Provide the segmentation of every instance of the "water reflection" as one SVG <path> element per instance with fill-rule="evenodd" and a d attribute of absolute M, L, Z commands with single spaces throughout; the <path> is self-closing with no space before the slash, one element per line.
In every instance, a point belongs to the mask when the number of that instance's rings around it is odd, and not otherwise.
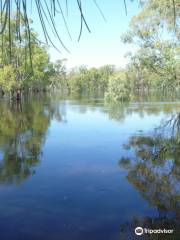
<path fill-rule="evenodd" d="M 129 141 L 124 147 L 128 151 L 130 152 L 130 157 L 122 157 L 119 162 L 120 167 L 127 170 L 127 179 L 138 191 L 144 199 L 148 202 L 151 207 L 157 207 L 157 216 L 141 218 L 136 217 L 129 223 L 123 224 L 121 227 L 122 235 L 130 237 L 127 239 L 133 239 L 134 228 L 138 226 L 154 229 L 174 229 L 175 233 L 165 239 L 178 239 L 179 234 L 178 230 L 180 227 L 180 130 L 180 114 L 176 113 L 177 114 L 172 114 L 169 120 L 164 120 L 161 125 L 156 130 L 153 134 L 145 136 L 141 135 L 132 136 Z M 157 235 L 153 235 L 153 239 L 159 239 Z M 144 239 L 151 237 L 148 234 Z"/>
<path fill-rule="evenodd" d="M 16 184 L 20 183 L 28 177 L 35 174 L 35 167 L 40 163 L 42 151 L 42 147 L 45 141 L 47 132 L 50 122 L 51 118 L 55 116 L 57 120 L 61 121 L 62 119 L 61 115 L 59 112 L 59 105 L 52 103 L 50 99 L 44 98 L 35 99 L 30 101 L 26 100 L 25 102 L 20 103 L 16 103 L 2 102 L 0 105 L 0 151 L 2 155 L 0 159 L 0 183 L 4 183 L 11 184 L 16 183 Z"/>
<path fill-rule="evenodd" d="M 164 101 L 160 102 L 158 98 L 151 99 L 147 98 L 146 101 L 142 101 L 132 102 L 112 102 L 106 101 L 103 97 L 103 95 L 92 96 L 76 95 L 72 95 L 70 96 L 64 96 L 64 98 L 63 99 L 61 95 L 56 100 L 60 102 L 61 100 L 65 100 L 69 102 L 68 108 L 79 113 L 86 114 L 88 110 L 89 111 L 94 112 L 96 111 L 104 113 L 108 116 L 110 120 L 115 120 L 122 123 L 122 122 L 133 114 L 136 114 L 142 118 L 144 118 L 145 115 L 150 116 L 158 116 L 162 113 L 165 115 L 172 115 L 172 112 L 175 112 L 180 111 L 179 101 L 170 101 L 166 99 L 166 102 L 163 98 Z"/>
<path fill-rule="evenodd" d="M 179 115 L 177 114 L 173 115 L 174 111 L 176 113 L 180 111 L 180 107 L 178 102 L 131 102 L 133 103 L 125 102 L 127 103 L 119 102 L 105 102 L 104 105 L 105 110 L 108 114 L 109 118 L 112 119 L 119 121 L 122 121 L 129 116 L 133 114 L 138 114 L 142 119 L 145 115 L 149 116 L 154 115 L 152 116 L 157 116 L 162 113 L 165 115 L 169 115 L 172 119 L 172 123 L 174 117 L 177 116 L 177 120 Z"/>
<path fill-rule="evenodd" d="M 23 102 L 20 106 L 2 102 L 0 104 L 0 227 L 0 239 L 79 239 L 135 239 L 134 227 L 139 225 L 151 228 L 168 226 L 167 228 L 177 226 L 180 219 L 179 188 L 180 163 L 179 158 L 180 152 L 178 128 L 179 124 L 178 104 L 174 103 L 141 102 L 127 103 L 107 103 L 101 98 L 86 97 L 78 99 L 56 96 L 32 98 Z M 24 182 L 20 186 L 4 187 L 3 184 L 16 184 Z M 167 119 L 159 127 L 160 119 Z M 156 130 L 152 132 L 153 126 L 159 126 Z M 116 160 L 121 157 L 118 166 Z M 123 143 L 127 143 L 123 148 Z"/>

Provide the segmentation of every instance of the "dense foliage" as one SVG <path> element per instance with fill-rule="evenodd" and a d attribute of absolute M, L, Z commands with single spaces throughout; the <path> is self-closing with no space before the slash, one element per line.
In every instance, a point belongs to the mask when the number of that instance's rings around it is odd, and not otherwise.
<path fill-rule="evenodd" d="M 178 1 L 174 1 L 176 10 L 175 14 L 174 11 L 174 7 L 169 0 L 162 1 L 152 0 L 148 0 L 146 1 L 142 1 L 142 9 L 137 15 L 132 18 L 130 25 L 130 30 L 125 33 L 122 37 L 123 44 L 130 44 L 134 45 L 135 53 L 127 53 L 127 57 L 129 57 L 129 63 L 125 69 L 118 70 L 114 67 L 110 65 L 104 66 L 98 69 L 94 68 L 88 69 L 84 66 L 78 68 L 73 70 L 66 75 L 66 87 L 72 92 L 89 92 L 101 90 L 107 93 L 104 95 L 109 99 L 117 101 L 121 100 L 129 100 L 133 97 L 131 96 L 152 94 L 152 92 L 159 91 L 163 94 L 172 94 L 180 92 L 180 37 L 179 33 L 180 25 L 180 13 L 178 5 Z M 176 18 L 173 17 L 176 13 Z"/>
<path fill-rule="evenodd" d="M 73 69 L 72 72 L 71 70 L 67 77 L 67 84 L 70 91 L 71 92 L 92 92 L 105 91 L 107 88 L 109 79 L 115 70 L 113 65 L 106 65 L 104 66 L 103 66 L 98 69 L 97 68 L 93 68 L 87 69 L 87 67 L 86 66 L 82 66 L 77 69 Z"/>
<path fill-rule="evenodd" d="M 126 44 L 133 44 L 136 50 L 135 53 L 126 53 L 129 58 L 129 63 L 125 69 L 118 70 L 112 65 L 106 65 L 99 68 L 88 68 L 84 66 L 67 71 L 65 65 L 66 59 L 59 60 L 55 63 L 50 63 L 46 47 L 38 40 L 37 35 L 31 28 L 29 33 L 24 17 L 16 14 L 8 20 L 9 24 L 7 24 L 0 38 L 0 44 L 3 50 L 0 54 L 0 89 L 2 94 L 7 93 L 13 97 L 20 98 L 22 91 L 37 91 L 46 90 L 50 88 L 58 88 L 65 89 L 71 93 L 81 93 L 104 92 L 107 99 L 118 101 L 130 100 L 135 95 L 148 95 L 153 91 L 160 90 L 163 94 L 176 93 L 180 92 L 180 14 L 178 0 L 175 0 L 173 5 L 170 0 L 165 0 L 161 1 L 155 0 L 142 1 L 142 7 L 140 12 L 132 18 L 129 30 L 122 37 L 122 41 Z M 17 36 L 17 27 L 21 27 L 20 36 Z M 9 45 L 9 36 L 11 36 L 11 44 Z M 7 18 L 2 13 L 1 18 Z M 31 20 L 28 20 L 29 25 Z"/>
<path fill-rule="evenodd" d="M 160 90 L 162 94 L 180 92 L 180 37 L 179 33 L 180 25 L 180 13 L 178 5 L 178 1 L 175 1 L 176 13 L 176 23 L 174 20 L 173 13 L 174 9 L 169 0 L 158 1 L 156 0 L 149 0 L 144 2 L 142 9 L 139 14 L 133 17 L 130 24 L 130 30 L 122 36 L 122 41 L 126 44 L 133 44 L 137 50 L 134 54 L 128 53 L 127 55 L 130 59 L 129 63 L 126 69 L 126 77 L 122 76 L 120 81 L 118 77 L 115 85 L 119 91 L 112 91 L 112 86 L 111 81 L 108 88 L 108 94 L 114 99 L 119 99 L 126 91 L 129 98 L 129 90 L 132 95 L 141 94 L 143 93 L 148 94 L 152 91 Z M 122 84 L 126 81 L 126 85 Z"/>
<path fill-rule="evenodd" d="M 21 92 L 24 90 L 39 90 L 45 88 L 49 84 L 48 80 L 51 72 L 51 65 L 49 61 L 49 57 L 46 49 L 37 39 L 36 33 L 31 30 L 31 41 L 30 46 L 26 39 L 27 32 L 22 22 L 20 27 L 25 30 L 21 34 L 21 40 L 18 40 L 16 34 L 16 23 L 17 19 L 13 18 L 11 21 L 11 29 L 6 29 L 3 36 L 1 36 L 0 41 L 0 45 L 3 46 L 3 50 L 0 55 L 0 88 L 3 94 L 6 93 L 10 94 L 12 97 L 17 96 L 17 98 L 20 98 Z M 12 43 L 10 48 L 6 39 L 9 34 L 9 30 L 11 30 Z M 9 51 L 11 51 L 11 58 L 9 55 Z M 29 58 L 29 53 L 31 53 L 31 58 Z"/>
<path fill-rule="evenodd" d="M 106 94 L 106 98 L 112 99 L 116 101 L 120 101 L 129 100 L 131 96 L 130 93 L 130 83 L 128 82 L 127 75 L 126 71 L 122 71 L 120 72 L 119 72 L 109 78 L 108 88 L 108 92 Z"/>

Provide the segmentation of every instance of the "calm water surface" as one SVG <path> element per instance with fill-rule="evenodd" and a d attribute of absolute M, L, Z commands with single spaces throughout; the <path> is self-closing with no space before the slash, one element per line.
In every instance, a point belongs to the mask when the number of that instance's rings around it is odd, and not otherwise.
<path fill-rule="evenodd" d="M 45 97 L 28 100 L 19 105 L 13 105 L 4 101 L 0 101 L 0 240 L 92 240 L 149 239 L 147 234 L 138 238 L 134 233 L 134 228 L 140 226 L 152 228 L 168 228 L 177 230 L 179 226 L 180 216 L 180 151 L 178 143 L 174 143 L 173 148 L 169 148 L 170 144 L 166 138 L 162 139 L 167 147 L 164 152 L 158 136 L 159 127 L 164 125 L 165 121 L 176 115 L 180 110 L 180 103 L 167 101 L 161 102 L 136 102 L 128 104 L 106 104 L 103 99 L 86 98 L 77 100 Z M 179 239 L 177 233 L 172 236 L 163 236 L 163 239 Z M 153 239 L 159 239 L 156 235 Z M 167 131 L 166 136 L 171 133 Z"/>

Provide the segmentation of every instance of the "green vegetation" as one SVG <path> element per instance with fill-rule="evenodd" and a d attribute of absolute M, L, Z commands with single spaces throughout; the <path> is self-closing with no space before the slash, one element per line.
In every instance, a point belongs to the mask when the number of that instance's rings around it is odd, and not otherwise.
<path fill-rule="evenodd" d="M 129 100 L 131 96 L 130 89 L 130 85 L 127 78 L 127 74 L 126 71 L 122 71 L 120 72 L 119 72 L 109 78 L 108 89 L 107 94 L 106 92 L 106 97 L 113 100 L 118 101 L 124 101 Z"/>
<path fill-rule="evenodd" d="M 73 69 L 67 76 L 67 85 L 70 92 L 94 92 L 105 91 L 107 88 L 109 79 L 113 73 L 114 71 L 114 66 L 112 65 L 106 65 L 98 69 L 96 68 L 87 69 L 87 67 L 85 66 L 81 66 L 81 67 L 77 69 Z"/>
<path fill-rule="evenodd" d="M 31 29 L 29 26 L 30 22 L 29 21 L 30 12 L 36 12 L 38 19 L 43 31 L 46 42 L 51 44 L 55 47 L 51 38 L 49 32 L 53 32 L 54 36 L 58 38 L 60 43 L 62 47 L 68 51 L 61 38 L 62 32 L 59 32 L 55 24 L 55 20 L 56 16 L 60 17 L 63 22 L 61 23 L 65 28 L 71 40 L 71 36 L 69 31 L 67 22 L 68 20 L 68 12 L 77 11 L 77 13 L 80 17 L 80 28 L 79 33 L 78 40 L 80 40 L 82 34 L 83 26 L 90 32 L 91 31 L 87 21 L 86 20 L 86 15 L 84 9 L 83 0 L 76 0 L 73 9 L 69 9 L 69 5 L 70 1 L 66 0 L 64 3 L 58 0 L 40 1 L 34 1 L 34 5 L 32 1 L 16 0 L 13 4 L 11 0 L 0 0 L 0 10 L 5 16 L 5 18 L 1 18 L 0 21 L 2 28 L 0 34 L 3 35 L 6 28 L 10 26 L 10 21 L 8 21 L 8 17 L 11 16 L 12 12 L 15 12 L 15 16 L 17 19 L 17 26 L 16 31 L 17 39 L 21 40 L 21 29 L 19 23 L 23 19 L 24 26 L 29 35 L 31 33 Z M 164 4 L 166 11 L 159 11 L 160 15 L 165 19 L 168 17 L 171 20 L 169 25 L 172 27 L 172 22 L 175 23 L 178 21 L 176 16 L 178 11 L 178 0 L 159 0 L 160 4 Z M 105 21 L 105 17 L 101 10 L 101 6 L 99 6 L 96 0 L 91 0 L 91 2 L 102 17 Z M 123 8 L 127 15 L 127 0 L 123 0 L 124 7 Z M 11 31 L 7 38 L 9 45 L 11 45 L 12 40 Z M 156 8 L 158 3 L 157 0 L 151 0 L 152 6 Z M 142 4 L 149 0 L 135 0 L 140 4 Z M 30 42 L 30 38 L 28 36 L 27 41 Z"/>
<path fill-rule="evenodd" d="M 131 19 L 130 30 L 122 36 L 122 41 L 127 44 L 134 44 L 137 48 L 136 54 L 128 53 L 130 58 L 130 62 L 125 70 L 126 71 L 126 75 L 119 78 L 117 76 L 116 86 L 120 91 L 112 91 L 112 84 L 109 84 L 108 91 L 108 95 L 112 96 L 112 98 L 117 99 L 122 97 L 126 91 L 128 99 L 130 94 L 135 95 L 160 90 L 163 94 L 179 92 L 180 90 L 180 41 L 179 28 L 180 12 L 178 6 L 178 1 L 174 1 L 177 8 L 176 14 L 177 20 L 175 26 L 173 15 L 173 7 L 168 0 L 163 1 L 151 0 L 147 0 L 144 4 L 139 14 Z"/>
<path fill-rule="evenodd" d="M 7 94 L 15 98 L 20 99 L 22 91 L 38 91 L 46 89 L 50 82 L 50 76 L 52 73 L 52 65 L 49 60 L 49 58 L 46 47 L 38 41 L 36 33 L 31 29 L 31 40 L 30 45 L 27 41 L 27 37 L 28 33 L 22 21 L 20 24 L 21 29 L 25 29 L 21 33 L 21 40 L 17 39 L 16 32 L 16 24 L 17 20 L 15 17 L 10 20 L 11 22 L 10 29 L 8 28 L 5 29 L 4 34 L 0 39 L 0 45 L 3 46 L 3 50 L 0 55 L 0 89 L 3 94 Z M 9 31 L 11 31 L 11 47 L 6 39 L 7 39 L 9 35 Z"/>
<path fill-rule="evenodd" d="M 4 25 L 3 34 L 1 34 L 0 43 L 2 50 L 0 54 L 0 90 L 3 94 L 7 94 L 20 100 L 22 92 L 50 90 L 50 88 L 57 89 L 65 89 L 70 93 L 105 93 L 106 99 L 116 101 L 130 101 L 134 96 L 149 95 L 156 91 L 161 91 L 162 94 L 172 94 L 180 92 L 180 11 L 178 5 L 178 0 L 174 1 L 174 5 L 168 0 L 160 1 L 156 0 L 143 1 L 142 8 L 138 15 L 132 18 L 129 31 L 122 36 L 122 41 L 126 44 L 133 44 L 136 48 L 136 52 L 126 54 L 129 58 L 129 64 L 123 69 L 118 70 L 112 65 L 108 65 L 97 68 L 88 69 L 85 65 L 78 68 L 67 71 L 65 65 L 66 59 L 59 60 L 55 63 L 50 62 L 46 47 L 38 40 L 37 35 L 30 26 L 30 19 L 27 23 L 26 15 L 15 14 L 9 19 L 2 10 L 1 19 L 2 22 L 8 21 L 8 25 Z M 9 43 L 9 37 L 11 38 Z"/>
<path fill-rule="evenodd" d="M 6 27 L 3 34 L 0 39 L 0 45 L 3 46 L 3 50 L 0 55 L 0 90 L 3 96 L 5 94 L 15 99 L 20 99 L 22 94 L 25 92 L 37 92 L 52 89 L 60 89 L 67 90 L 71 93 L 78 92 L 94 92 L 105 91 L 107 88 L 109 79 L 114 71 L 114 66 L 110 65 L 104 66 L 98 69 L 94 68 L 88 70 L 84 65 L 76 69 L 72 69 L 67 75 L 67 70 L 65 66 L 66 59 L 58 60 L 54 63 L 50 62 L 46 47 L 38 40 L 37 35 L 32 28 L 30 37 L 31 41 L 30 44 L 27 40 L 28 33 L 23 21 L 20 23 L 21 29 L 21 40 L 18 39 L 16 33 L 17 21 L 16 16 L 10 19 L 10 28 Z M 11 31 L 11 48 L 9 48 L 9 42 L 6 41 L 9 35 L 9 31 Z"/>
<path fill-rule="evenodd" d="M 176 13 L 176 21 L 175 23 L 173 14 L 174 8 L 169 0 L 162 1 L 152 0 L 148 0 L 143 4 L 142 9 L 138 15 L 132 18 L 130 25 L 130 30 L 122 36 L 122 41 L 126 44 L 133 44 L 136 48 L 136 52 L 126 54 L 129 58 L 129 63 L 125 69 L 118 70 L 111 66 L 107 66 L 97 69 L 93 68 L 88 70 L 87 68 L 82 66 L 78 70 L 72 71 L 67 75 L 67 85 L 71 92 L 88 92 L 96 90 L 103 90 L 107 99 L 118 101 L 130 100 L 133 96 L 151 94 L 159 91 L 163 94 L 174 94 L 180 92 L 180 33 L 179 28 L 180 12 L 178 6 L 178 1 L 175 1 Z"/>

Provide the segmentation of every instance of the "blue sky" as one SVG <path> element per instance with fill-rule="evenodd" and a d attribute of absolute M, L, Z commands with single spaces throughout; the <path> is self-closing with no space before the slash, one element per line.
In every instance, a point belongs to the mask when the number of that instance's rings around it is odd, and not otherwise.
<path fill-rule="evenodd" d="M 86 65 L 89 67 L 98 67 L 107 64 L 114 64 L 118 67 L 124 67 L 128 60 L 123 55 L 128 51 L 133 50 L 133 47 L 131 47 L 122 43 L 120 37 L 122 33 L 127 31 L 130 20 L 132 16 L 137 14 L 139 10 L 138 1 L 127 0 L 128 15 L 126 16 L 123 0 L 96 0 L 107 20 L 105 22 L 92 0 L 83 0 L 83 9 L 86 20 L 90 28 L 91 32 L 90 34 L 84 26 L 82 35 L 79 43 L 77 39 L 78 39 L 80 24 L 80 15 L 77 8 L 76 0 L 69 0 L 69 8 L 67 22 L 72 37 L 71 41 L 65 29 L 61 16 L 56 16 L 56 26 L 61 36 L 63 41 L 70 52 L 69 54 L 63 49 L 58 40 L 49 29 L 49 34 L 53 40 L 53 42 L 61 52 L 61 54 L 50 46 L 49 53 L 52 61 L 58 59 L 67 58 L 67 66 L 69 68 L 81 65 Z M 32 18 L 36 23 L 35 28 L 38 32 L 40 38 L 43 39 L 43 34 L 39 23 L 36 18 L 36 12 L 32 10 Z M 33 5 L 33 10 L 36 8 Z M 61 6 L 65 9 L 65 6 Z"/>

